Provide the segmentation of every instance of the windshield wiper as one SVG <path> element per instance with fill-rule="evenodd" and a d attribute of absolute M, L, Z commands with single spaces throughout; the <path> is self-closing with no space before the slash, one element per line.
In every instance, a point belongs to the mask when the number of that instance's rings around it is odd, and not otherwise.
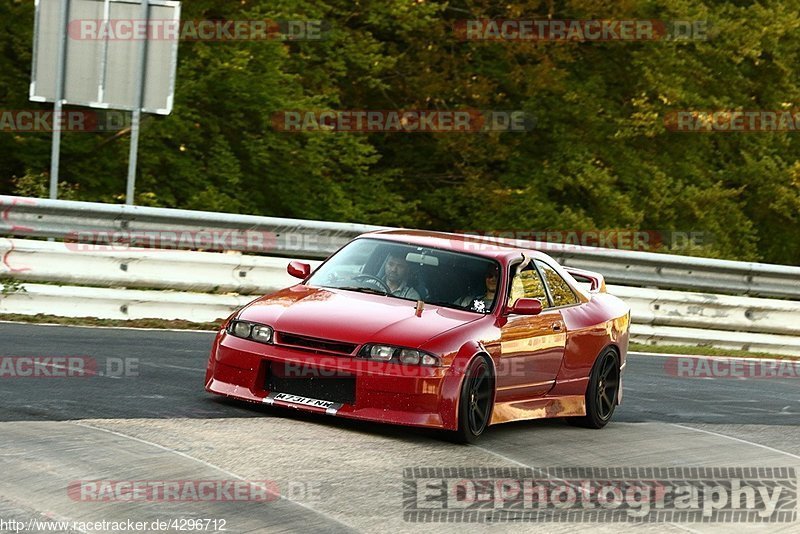
<path fill-rule="evenodd" d="M 340 286 L 335 289 L 340 289 L 353 291 L 371 294 L 375 294 L 384 296 L 388 296 L 388 293 L 382 290 L 377 289 L 373 288 L 354 286 Z"/>

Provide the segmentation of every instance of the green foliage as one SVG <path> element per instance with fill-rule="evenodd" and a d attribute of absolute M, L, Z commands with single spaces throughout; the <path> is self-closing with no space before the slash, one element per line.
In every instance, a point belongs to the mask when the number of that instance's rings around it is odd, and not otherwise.
<path fill-rule="evenodd" d="M 13 185 L 13 194 L 19 196 L 42 198 L 47 198 L 49 195 L 49 176 L 45 173 L 35 174 L 27 173 L 20 177 L 12 177 L 11 182 Z M 59 187 L 59 198 L 65 200 L 81 200 L 78 184 L 71 184 L 67 182 L 60 182 Z"/>
<path fill-rule="evenodd" d="M 183 19 L 321 19 L 327 29 L 321 41 L 181 42 L 175 111 L 168 117 L 147 117 L 143 122 L 136 202 L 146 205 L 456 230 L 635 229 L 707 233 L 706 243 L 691 254 L 800 265 L 800 145 L 795 133 L 677 133 L 666 130 L 664 116 L 675 110 L 790 110 L 800 98 L 800 4 L 797 0 L 731 1 L 703 0 L 586 0 L 497 2 L 486 0 L 417 1 L 335 0 L 195 0 L 183 3 Z M 272 115 L 280 110 L 453 109 L 523 110 L 536 117 L 536 127 L 530 132 L 374 134 L 321 132 L 287 134 L 271 127 Z M 711 28 L 708 41 L 549 43 L 460 41 L 452 29 L 458 19 L 515 18 L 708 20 Z M 122 202 L 130 137 L 123 133 L 65 133 L 62 148 L 62 197 L 105 202 Z M 33 3 L 27 0 L 1 2 L 0 99 L 2 109 L 47 108 L 27 101 L 31 56 Z M 1 133 L 0 138 L 0 192 L 44 196 L 50 159 L 50 134 Z"/>
<path fill-rule="evenodd" d="M 0 295 L 5 296 L 10 295 L 16 293 L 23 293 L 27 292 L 27 291 L 23 284 L 19 281 L 5 274 L 0 276 Z"/>

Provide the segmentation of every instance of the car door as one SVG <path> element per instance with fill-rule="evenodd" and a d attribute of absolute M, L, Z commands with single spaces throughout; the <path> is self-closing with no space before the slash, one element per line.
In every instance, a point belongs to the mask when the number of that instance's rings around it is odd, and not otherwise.
<path fill-rule="evenodd" d="M 553 386 L 564 356 L 567 337 L 561 311 L 555 308 L 543 280 L 542 275 L 534 262 L 522 263 L 511 267 L 507 301 L 510 307 L 519 298 L 536 298 L 542 302 L 543 310 L 539 315 L 523 315 L 509 314 L 500 320 L 499 362 L 497 373 L 497 402 L 504 402 L 528 399 L 546 394 Z"/>

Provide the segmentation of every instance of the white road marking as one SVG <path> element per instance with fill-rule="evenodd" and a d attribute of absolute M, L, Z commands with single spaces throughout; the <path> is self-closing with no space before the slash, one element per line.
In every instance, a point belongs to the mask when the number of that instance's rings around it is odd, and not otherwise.
<path fill-rule="evenodd" d="M 516 464 L 522 467 L 532 469 L 542 474 L 544 474 L 541 468 L 537 468 L 513 459 L 497 452 L 472 444 L 471 446 L 509 462 Z M 555 479 L 564 483 L 575 490 L 580 492 L 588 498 L 592 496 L 582 487 L 570 483 L 563 479 Z M 668 524 L 694 534 L 701 534 L 701 533 L 686 526 L 671 522 L 668 522 Z"/>
<path fill-rule="evenodd" d="M 682 425 L 675 423 L 666 423 L 673 426 L 720 437 L 750 445 L 781 454 L 800 460 L 800 456 L 794 454 L 761 444 L 723 434 L 711 431 Z M 661 425 L 665 423 L 657 423 Z"/>
<path fill-rule="evenodd" d="M 484 452 L 502 459 L 508 462 L 525 468 L 534 469 L 540 472 L 542 471 L 539 469 L 519 461 L 513 459 L 502 454 L 485 448 L 474 444 L 469 445 Z"/>
<path fill-rule="evenodd" d="M 752 361 L 767 362 L 773 362 L 780 363 L 800 361 L 799 357 L 787 355 L 785 359 L 763 358 L 756 356 L 749 357 L 739 356 L 732 356 L 694 355 L 679 354 L 657 353 L 630 351 L 627 355 L 642 356 L 651 356 L 667 358 L 684 358 L 701 359 L 724 360 Z"/>
<path fill-rule="evenodd" d="M 151 446 L 177 455 L 189 460 L 197 462 L 205 466 L 218 471 L 229 477 L 248 483 L 270 494 L 274 494 L 270 489 L 262 485 L 257 484 L 223 468 L 177 450 L 167 447 L 139 438 L 115 431 L 75 421 L 70 421 L 70 423 L 78 426 L 103 432 Z M 355 528 L 328 514 L 313 508 L 304 503 L 292 500 L 283 495 L 278 494 L 277 497 L 281 499 L 292 503 L 314 513 L 325 517 L 332 521 L 349 529 L 356 530 Z"/>

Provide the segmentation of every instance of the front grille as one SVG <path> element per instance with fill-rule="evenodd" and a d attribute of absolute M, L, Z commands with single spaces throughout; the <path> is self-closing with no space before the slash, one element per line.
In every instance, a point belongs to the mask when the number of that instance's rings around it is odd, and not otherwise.
<path fill-rule="evenodd" d="M 291 346 L 314 352 L 320 352 L 342 354 L 348 355 L 353 353 L 358 345 L 347 343 L 310 337 L 297 335 L 284 332 L 278 332 L 277 341 L 278 344 Z"/>
<path fill-rule="evenodd" d="M 273 362 L 267 375 L 265 389 L 270 392 L 291 394 L 309 398 L 351 405 L 355 403 L 355 376 L 336 371 L 334 376 L 325 376 L 331 373 L 315 372 L 311 369 L 304 369 L 302 373 L 288 372 L 293 376 L 286 376 L 287 373 L 283 365 Z"/>

